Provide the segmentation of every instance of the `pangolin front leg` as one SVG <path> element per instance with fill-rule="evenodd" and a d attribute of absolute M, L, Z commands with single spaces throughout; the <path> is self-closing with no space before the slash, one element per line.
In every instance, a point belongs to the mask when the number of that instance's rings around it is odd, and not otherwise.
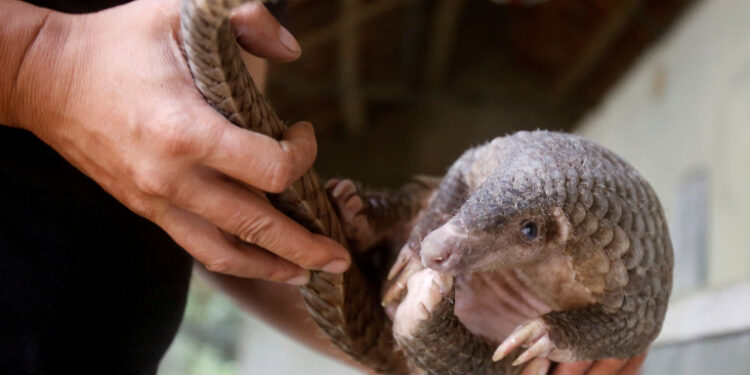
<path fill-rule="evenodd" d="M 508 375 L 521 373 L 521 368 L 512 366 L 510 361 L 493 362 L 488 360 L 494 347 L 491 341 L 468 331 L 453 313 L 454 301 L 453 279 L 450 275 L 429 269 L 423 269 L 413 274 L 408 281 L 408 292 L 396 311 L 394 321 L 394 336 L 399 344 L 413 361 L 429 375 L 457 375 L 461 374 L 484 375 Z"/>
<path fill-rule="evenodd" d="M 501 360 L 514 350 L 525 347 L 525 351 L 516 358 L 513 364 L 518 365 L 537 357 L 547 358 L 560 362 L 571 362 L 581 360 L 594 360 L 608 358 L 629 358 L 646 351 L 658 331 L 656 324 L 649 316 L 661 314 L 660 308 L 654 301 L 638 306 L 631 304 L 622 310 L 613 313 L 607 312 L 600 306 L 591 306 L 580 310 L 553 312 L 527 322 L 518 327 L 496 350 L 492 360 Z"/>

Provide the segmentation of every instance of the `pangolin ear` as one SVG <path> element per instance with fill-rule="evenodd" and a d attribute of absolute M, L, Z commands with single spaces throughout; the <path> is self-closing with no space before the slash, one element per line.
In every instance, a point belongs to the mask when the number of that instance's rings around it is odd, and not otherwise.
<path fill-rule="evenodd" d="M 573 228 L 564 211 L 558 207 L 554 207 L 550 216 L 551 241 L 560 244 L 565 244 L 571 237 Z"/>

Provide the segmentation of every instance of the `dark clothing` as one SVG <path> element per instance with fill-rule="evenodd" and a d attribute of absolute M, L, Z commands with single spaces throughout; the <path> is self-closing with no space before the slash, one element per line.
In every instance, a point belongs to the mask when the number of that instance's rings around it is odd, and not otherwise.
<path fill-rule="evenodd" d="M 183 313 L 191 270 L 191 259 L 157 226 L 133 214 L 31 134 L 20 130 L 0 127 L 0 272 L 0 374 L 56 374 L 77 373 L 154 374 L 161 358 L 175 335 Z"/>
<path fill-rule="evenodd" d="M 155 374 L 160 360 L 176 334 L 184 310 L 191 271 L 191 258 L 154 224 L 132 213 L 38 139 L 26 131 L 0 126 L 0 374 Z M 118 4 L 118 0 L 39 0 L 35 4 L 63 11 L 78 13 L 97 10 Z"/>
<path fill-rule="evenodd" d="M 166 234 L 153 224 L 133 214 L 30 134 L 19 130 L 2 128 L 0 132 L 0 313 L 0 374 L 62 374 L 67 369 L 80 373 L 99 371 L 133 374 L 155 373 L 159 361 L 175 334 L 182 316 L 190 277 L 191 259 Z"/>

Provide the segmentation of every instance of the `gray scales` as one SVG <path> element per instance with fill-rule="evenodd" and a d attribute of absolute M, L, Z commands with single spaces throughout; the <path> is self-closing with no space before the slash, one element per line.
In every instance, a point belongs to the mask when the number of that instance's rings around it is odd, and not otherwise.
<path fill-rule="evenodd" d="M 335 181 L 329 185 L 336 206 L 331 204 L 313 169 L 283 193 L 269 197 L 274 205 L 313 231 L 328 235 L 345 245 L 348 236 L 358 255 L 372 248 L 402 250 L 387 280 L 377 280 L 366 264 L 355 265 L 344 276 L 315 271 L 310 284 L 301 290 L 313 319 L 338 347 L 377 372 L 399 374 L 411 372 L 413 363 L 431 374 L 473 373 L 478 374 L 517 373 L 511 362 L 517 352 L 526 360 L 538 355 L 561 361 L 630 356 L 641 353 L 659 333 L 672 283 L 672 248 L 660 205 L 651 187 L 632 167 L 604 148 L 578 137 L 558 133 L 526 132 L 502 138 L 467 152 L 455 163 L 432 195 L 433 184 L 423 183 L 393 192 L 361 193 L 348 187 L 349 181 Z M 286 129 L 254 85 L 242 62 L 227 19 L 231 10 L 243 1 L 185 0 L 182 12 L 182 44 L 197 86 L 209 103 L 236 125 L 279 138 Z M 518 307 L 502 310 L 517 319 L 526 318 L 515 331 L 501 326 L 514 319 L 484 319 L 479 308 L 494 300 L 507 307 L 509 294 L 519 298 Z M 491 286 L 496 293 L 484 294 L 482 286 Z M 386 309 L 381 308 L 381 287 L 384 291 Z M 344 218 L 344 227 L 339 223 L 336 207 Z"/>

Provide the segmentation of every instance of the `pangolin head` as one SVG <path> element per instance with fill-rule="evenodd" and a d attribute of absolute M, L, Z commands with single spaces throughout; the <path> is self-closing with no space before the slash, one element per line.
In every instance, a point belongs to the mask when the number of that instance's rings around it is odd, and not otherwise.
<path fill-rule="evenodd" d="M 470 195 L 453 217 L 445 224 L 427 235 L 421 243 L 421 254 L 423 265 L 434 269 L 455 274 L 511 267 L 540 259 L 551 251 L 564 251 L 570 236 L 571 226 L 562 208 L 564 200 L 564 188 L 555 189 L 557 173 L 549 172 L 556 170 L 553 159 L 539 155 L 530 160 L 516 160 L 512 163 L 500 165 L 498 171 L 488 176 Z"/>

